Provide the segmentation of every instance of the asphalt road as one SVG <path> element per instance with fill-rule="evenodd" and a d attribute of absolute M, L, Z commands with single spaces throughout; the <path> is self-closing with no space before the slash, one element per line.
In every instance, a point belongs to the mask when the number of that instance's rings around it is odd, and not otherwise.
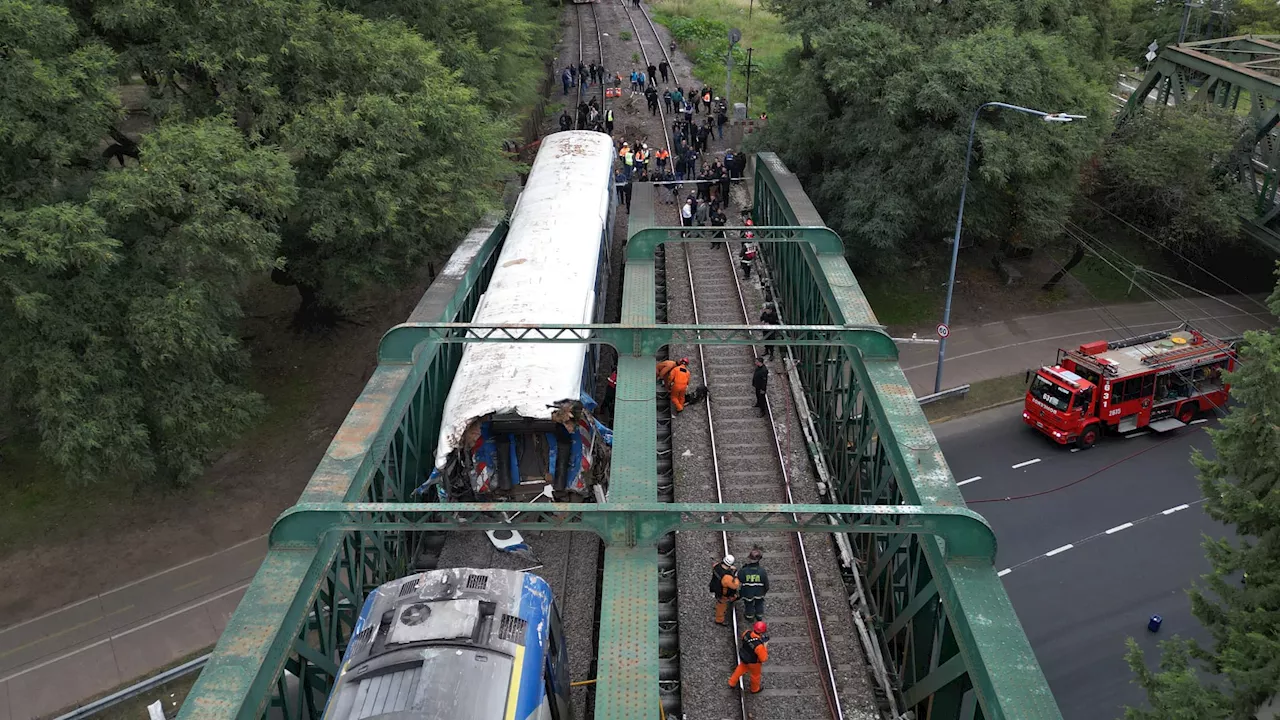
<path fill-rule="evenodd" d="M 1050 442 L 1021 423 L 1021 405 L 1013 405 L 939 425 L 934 430 L 967 502 L 990 521 L 999 542 L 997 559 L 1007 590 L 1066 720 L 1105 720 L 1121 717 L 1123 706 L 1142 704 L 1144 697 L 1123 660 L 1126 638 L 1134 636 L 1145 649 L 1154 650 L 1158 640 L 1173 636 L 1206 638 L 1206 634 L 1192 615 L 1185 589 L 1209 569 L 1200 546 L 1203 533 L 1222 538 L 1230 531 L 1206 516 L 1190 456 L 1191 448 L 1211 449 L 1203 423 L 1165 435 L 1143 434 L 1127 438 L 1107 437 L 1092 449 L 1075 452 Z M 1159 613 L 1165 622 L 1156 636 L 1145 630 L 1149 616 Z M 1153 667 L 1159 656 L 1149 651 L 1148 661 Z"/>

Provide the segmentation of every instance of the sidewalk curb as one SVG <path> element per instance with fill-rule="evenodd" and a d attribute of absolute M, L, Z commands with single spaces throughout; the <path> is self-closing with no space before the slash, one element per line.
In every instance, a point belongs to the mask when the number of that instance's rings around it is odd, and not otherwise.
<path fill-rule="evenodd" d="M 927 421 L 930 426 L 943 423 L 963 417 L 1008 405 L 1010 405 L 1024 401 L 1025 395 L 1017 398 L 995 403 L 935 419 Z"/>

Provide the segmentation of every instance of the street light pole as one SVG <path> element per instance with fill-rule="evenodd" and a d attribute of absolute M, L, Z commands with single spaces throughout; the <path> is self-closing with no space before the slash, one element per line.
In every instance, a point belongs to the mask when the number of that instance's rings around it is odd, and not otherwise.
<path fill-rule="evenodd" d="M 977 122 L 982 111 L 989 107 L 1009 109 L 1037 116 L 1048 122 L 1068 122 L 1086 118 L 1082 115 L 1072 115 L 1064 113 L 1049 113 L 1006 103 L 993 101 L 982 104 L 974 112 L 969 133 L 959 207 L 952 244 L 952 253 L 942 325 L 949 327 L 958 256 L 960 246 L 962 225 L 972 151 Z M 935 394 L 941 391 L 947 337 L 940 337 L 934 390 Z"/>

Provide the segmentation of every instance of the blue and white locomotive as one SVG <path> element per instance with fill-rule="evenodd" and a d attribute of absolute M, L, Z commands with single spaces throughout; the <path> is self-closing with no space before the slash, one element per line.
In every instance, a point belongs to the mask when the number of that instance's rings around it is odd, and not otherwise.
<path fill-rule="evenodd" d="M 568 661 L 561 619 L 548 583 L 537 575 L 509 570 L 457 568 L 415 574 L 380 586 L 365 600 L 325 711 L 324 720 L 419 720 L 448 718 L 452 720 L 570 720 Z"/>
<path fill-rule="evenodd" d="M 612 434 L 594 418 L 598 348 L 587 344 L 467 343 L 444 406 L 433 472 L 423 489 L 434 487 L 434 496 L 441 500 L 530 499 L 552 490 L 558 498 L 589 495 L 593 484 L 605 482 L 592 473 L 593 460 L 607 453 Z M 491 278 L 473 316 L 473 322 L 489 324 L 570 324 L 604 322 L 614 219 L 613 178 L 614 147 L 610 135 L 588 131 L 570 131 L 545 136 L 510 220 L 509 229 Z"/>

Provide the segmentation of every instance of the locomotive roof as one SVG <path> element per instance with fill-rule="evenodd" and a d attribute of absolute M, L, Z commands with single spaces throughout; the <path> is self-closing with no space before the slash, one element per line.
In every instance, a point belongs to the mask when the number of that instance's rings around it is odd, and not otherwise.
<path fill-rule="evenodd" d="M 507 236 L 496 267 L 473 321 L 495 324 L 591 323 L 601 235 L 607 220 L 613 193 L 611 171 L 614 153 L 611 137 L 590 130 L 553 133 L 543 140 L 513 214 Z M 473 420 L 492 414 L 510 414 L 537 419 L 550 419 L 554 403 L 580 399 L 582 372 L 587 345 L 556 343 L 467 343 L 445 404 L 436 454 L 436 466 L 443 466 Z"/>

